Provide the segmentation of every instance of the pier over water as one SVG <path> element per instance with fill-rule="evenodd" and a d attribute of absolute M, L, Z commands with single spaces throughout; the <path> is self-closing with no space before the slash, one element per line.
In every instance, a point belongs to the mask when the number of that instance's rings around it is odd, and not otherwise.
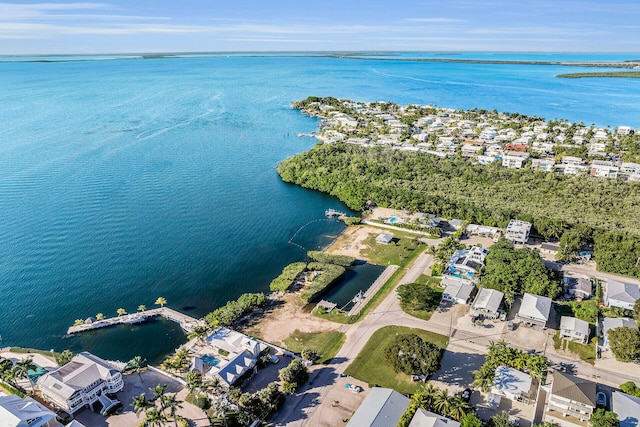
<path fill-rule="evenodd" d="M 86 323 L 72 326 L 68 329 L 67 334 L 71 335 L 76 333 L 108 327 L 121 324 L 135 324 L 145 322 L 155 317 L 160 316 L 178 323 L 184 331 L 189 332 L 196 326 L 205 325 L 203 320 L 194 318 L 167 307 L 153 309 L 100 320 L 96 320 L 90 323 Z"/>

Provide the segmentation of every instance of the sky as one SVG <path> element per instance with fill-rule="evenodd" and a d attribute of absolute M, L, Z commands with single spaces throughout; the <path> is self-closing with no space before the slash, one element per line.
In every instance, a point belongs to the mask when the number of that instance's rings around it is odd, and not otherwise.
<path fill-rule="evenodd" d="M 67 54 L 167 52 L 296 51 L 531 51 L 554 52 L 640 52 L 640 0 L 579 1 L 573 0 L 338 0 L 320 1 L 290 0 L 111 0 L 97 2 L 57 1 L 47 2 L 16 2 L 0 3 L 0 54 Z"/>

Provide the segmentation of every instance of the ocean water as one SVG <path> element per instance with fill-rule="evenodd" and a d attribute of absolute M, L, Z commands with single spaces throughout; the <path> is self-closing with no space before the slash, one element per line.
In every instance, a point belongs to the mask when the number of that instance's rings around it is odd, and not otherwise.
<path fill-rule="evenodd" d="M 267 291 L 269 282 L 287 263 L 303 259 L 304 251 L 287 241 L 307 223 L 294 242 L 312 250 L 324 246 L 343 229 L 340 223 L 322 220 L 325 208 L 346 209 L 337 199 L 281 182 L 275 169 L 278 162 L 315 145 L 315 140 L 297 135 L 314 131 L 317 122 L 289 108 L 291 102 L 311 95 L 438 105 L 443 107 L 496 109 L 612 126 L 625 125 L 640 127 L 640 80 L 625 79 L 557 79 L 554 75 L 568 71 L 568 67 L 371 61 L 298 55 L 207 55 L 178 58 L 109 60 L 105 56 L 74 61 L 45 58 L 48 62 L 32 62 L 18 58 L 0 59 L 0 335 L 4 345 L 93 351 L 104 357 L 125 360 L 139 353 L 154 362 L 185 340 L 177 325 L 161 320 L 146 325 L 126 326 L 65 338 L 67 326 L 100 312 L 112 316 L 120 306 L 131 313 L 142 303 L 151 308 L 157 296 L 165 296 L 170 306 L 199 318 L 243 292 Z"/>

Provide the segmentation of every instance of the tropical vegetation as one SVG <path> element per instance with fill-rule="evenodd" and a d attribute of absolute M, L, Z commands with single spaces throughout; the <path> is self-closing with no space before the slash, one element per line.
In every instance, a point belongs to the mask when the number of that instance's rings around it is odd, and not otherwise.
<path fill-rule="evenodd" d="M 302 262 L 297 262 L 288 265 L 284 268 L 279 276 L 272 280 L 270 284 L 270 290 L 273 292 L 285 292 L 291 286 L 298 275 L 305 271 L 306 267 L 306 263 Z"/>
<path fill-rule="evenodd" d="M 437 346 L 423 339 L 416 334 L 404 334 L 402 335 L 397 335 L 391 343 L 385 348 L 385 360 L 387 364 L 393 368 L 395 372 L 402 372 L 408 375 L 415 375 L 428 376 L 439 370 L 442 350 Z"/>
<path fill-rule="evenodd" d="M 592 415 L 589 421 L 589 427 L 620 427 L 620 423 L 616 412 L 608 411 L 602 408 L 598 408 Z"/>
<path fill-rule="evenodd" d="M 322 263 L 326 263 L 338 265 L 345 267 L 351 266 L 356 262 L 356 258 L 344 255 L 335 254 L 331 254 L 320 251 L 308 251 L 307 255 L 310 261 L 314 261 Z"/>
<path fill-rule="evenodd" d="M 308 263 L 307 270 L 313 273 L 311 284 L 305 286 L 300 295 L 303 301 L 308 302 L 312 302 L 324 292 L 328 288 L 342 278 L 345 272 L 345 268 L 339 265 L 315 262 Z"/>
<path fill-rule="evenodd" d="M 410 404 L 399 420 L 398 427 L 407 427 L 418 409 L 422 409 L 437 413 L 443 416 L 448 417 L 461 422 L 466 418 L 464 427 L 481 427 L 482 422 L 473 414 L 473 407 L 468 403 L 464 401 L 460 395 L 450 395 L 447 389 L 438 389 L 431 384 L 427 384 L 420 390 L 412 395 L 410 399 Z M 476 422 L 480 421 L 480 426 Z"/>
<path fill-rule="evenodd" d="M 282 383 L 282 388 L 285 393 L 290 394 L 294 393 L 297 389 L 307 381 L 309 376 L 309 371 L 300 359 L 295 359 L 286 367 L 279 370 L 279 378 Z"/>
<path fill-rule="evenodd" d="M 224 326 L 228 326 L 234 323 L 234 322 L 257 308 L 262 307 L 266 302 L 266 296 L 262 293 L 244 293 L 235 300 L 228 302 L 223 306 L 206 315 L 205 319 L 209 325 L 213 328 Z"/>
<path fill-rule="evenodd" d="M 617 361 L 630 362 L 640 359 L 640 331 L 636 328 L 619 327 L 609 330 L 607 334 L 610 348 Z"/>

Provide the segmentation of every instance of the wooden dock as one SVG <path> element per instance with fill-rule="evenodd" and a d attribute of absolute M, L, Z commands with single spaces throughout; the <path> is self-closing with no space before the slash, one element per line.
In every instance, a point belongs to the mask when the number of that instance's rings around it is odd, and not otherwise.
<path fill-rule="evenodd" d="M 347 214 L 343 212 L 335 210 L 336 209 L 327 209 L 325 212 L 325 216 L 328 218 L 332 218 L 336 217 L 340 220 L 342 220 L 347 217 Z"/>
<path fill-rule="evenodd" d="M 91 323 L 87 323 L 80 325 L 75 325 L 70 327 L 67 332 L 69 335 L 81 332 L 122 324 L 136 324 L 145 322 L 155 317 L 160 316 L 178 323 L 184 331 L 189 332 L 196 326 L 205 324 L 204 321 L 189 316 L 167 307 L 158 308 L 134 313 L 95 321 Z"/>

